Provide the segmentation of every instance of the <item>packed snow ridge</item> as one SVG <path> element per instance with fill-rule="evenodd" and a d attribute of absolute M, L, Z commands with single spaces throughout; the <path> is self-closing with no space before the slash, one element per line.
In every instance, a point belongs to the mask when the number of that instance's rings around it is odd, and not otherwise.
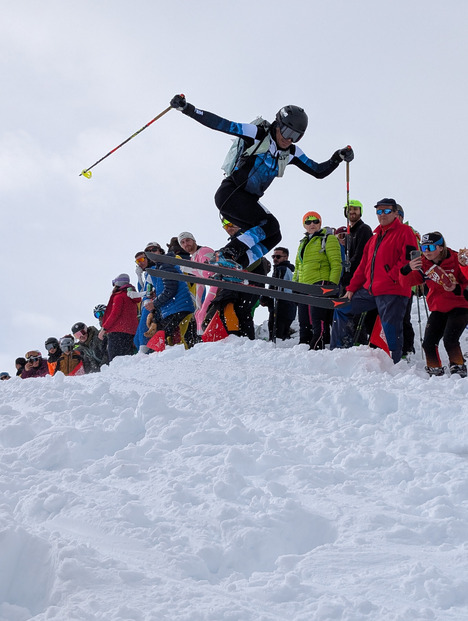
<path fill-rule="evenodd" d="M 309 352 L 308 346 L 229 337 L 223 341 L 198 345 L 186 352 L 180 345 L 158 354 L 118 358 L 100 373 L 76 378 L 58 376 L 25 380 L 14 378 L 0 384 L 0 620 L 5 621 L 164 621 L 460 620 L 468 618 L 468 381 L 457 376 L 427 379 L 422 358 L 394 365 L 385 353 L 363 347 L 347 350 Z"/>

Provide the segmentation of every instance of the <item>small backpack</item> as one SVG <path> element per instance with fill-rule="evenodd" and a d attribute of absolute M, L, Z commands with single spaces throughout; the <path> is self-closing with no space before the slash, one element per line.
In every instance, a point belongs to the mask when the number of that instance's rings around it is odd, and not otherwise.
<path fill-rule="evenodd" d="M 230 148 L 221 167 L 227 177 L 231 175 L 243 154 L 249 156 L 261 151 L 260 148 L 262 146 L 263 150 L 268 150 L 264 148 L 267 144 L 269 148 L 270 139 L 268 133 L 267 133 L 264 139 L 257 144 L 245 149 L 245 140 L 241 137 L 233 138 L 233 143 Z M 261 127 L 268 131 L 271 124 L 261 117 L 258 117 L 251 123 L 257 126 Z"/>

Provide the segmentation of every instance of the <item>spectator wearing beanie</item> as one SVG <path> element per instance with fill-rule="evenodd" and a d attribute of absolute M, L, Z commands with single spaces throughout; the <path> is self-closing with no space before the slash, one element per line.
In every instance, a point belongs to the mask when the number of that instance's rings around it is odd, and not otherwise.
<path fill-rule="evenodd" d="M 330 285 L 338 285 L 342 270 L 341 247 L 337 238 L 327 227 L 322 228 L 322 220 L 320 214 L 314 211 L 305 212 L 302 220 L 305 234 L 300 242 L 296 257 L 293 280 L 300 283 Z M 300 343 L 308 343 L 311 349 L 322 349 L 330 340 L 330 328 L 333 316 L 333 311 L 304 304 L 299 304 L 298 311 Z"/>
<path fill-rule="evenodd" d="M 138 325 L 138 309 L 139 297 L 132 297 L 136 292 L 135 288 L 130 284 L 130 279 L 128 275 L 124 273 L 119 275 L 112 281 L 113 289 L 102 322 L 102 328 L 98 336 L 102 339 L 107 335 L 108 341 L 107 347 L 108 351 L 108 358 L 110 363 L 116 356 L 130 355 L 135 353 L 135 347 L 133 341 Z"/>

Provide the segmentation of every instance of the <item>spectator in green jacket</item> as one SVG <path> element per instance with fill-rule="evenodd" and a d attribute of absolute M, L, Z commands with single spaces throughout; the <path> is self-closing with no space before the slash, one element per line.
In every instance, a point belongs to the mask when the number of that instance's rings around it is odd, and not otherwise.
<path fill-rule="evenodd" d="M 340 279 L 342 268 L 341 250 L 340 243 L 331 230 L 326 227 L 322 228 L 322 220 L 320 214 L 314 211 L 309 211 L 303 217 L 303 225 L 305 229 L 305 235 L 300 242 L 297 253 L 293 281 L 310 284 L 329 284 L 338 285 Z M 298 309 L 300 343 L 308 343 L 311 349 L 323 349 L 325 344 L 330 342 L 330 328 L 333 317 L 333 311 L 301 304 Z"/>

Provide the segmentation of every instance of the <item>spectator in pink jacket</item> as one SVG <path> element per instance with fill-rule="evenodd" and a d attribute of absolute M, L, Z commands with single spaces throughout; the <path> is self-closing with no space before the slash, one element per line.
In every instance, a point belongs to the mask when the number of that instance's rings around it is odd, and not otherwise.
<path fill-rule="evenodd" d="M 207 246 L 202 246 L 198 245 L 193 234 L 185 230 L 178 235 L 178 242 L 183 249 L 190 254 L 190 259 L 195 262 L 202 263 L 208 263 L 213 255 L 213 249 Z M 217 291 L 217 287 L 210 287 L 207 293 L 204 285 L 196 284 L 195 317 L 198 335 L 203 332 L 202 325 L 204 319 L 208 308 L 215 296 Z M 201 269 L 199 270 L 193 270 L 192 274 L 207 278 L 212 277 L 214 273 Z"/>

